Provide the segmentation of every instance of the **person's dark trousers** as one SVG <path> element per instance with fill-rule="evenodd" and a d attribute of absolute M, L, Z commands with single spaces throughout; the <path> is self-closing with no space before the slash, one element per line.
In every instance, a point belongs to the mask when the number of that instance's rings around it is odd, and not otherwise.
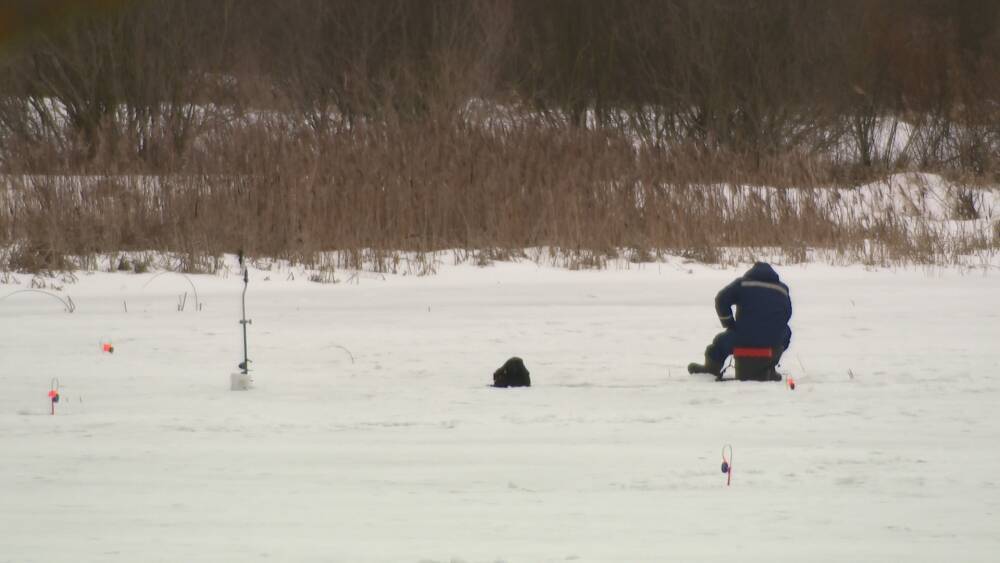
<path fill-rule="evenodd" d="M 725 361 L 732 353 L 736 343 L 736 333 L 733 329 L 729 329 L 716 335 L 712 342 L 705 350 L 705 357 L 711 359 L 715 364 L 723 365 Z"/>

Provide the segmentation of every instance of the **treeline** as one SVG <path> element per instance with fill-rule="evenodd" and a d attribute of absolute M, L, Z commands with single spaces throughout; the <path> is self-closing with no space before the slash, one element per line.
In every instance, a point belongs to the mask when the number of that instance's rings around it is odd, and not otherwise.
<path fill-rule="evenodd" d="M 832 155 L 838 162 L 871 166 L 899 166 L 899 156 L 923 168 L 949 167 L 976 174 L 995 171 L 1000 98 L 1000 4 L 992 0 L 862 0 L 801 2 L 796 0 L 378 0 L 362 2 L 351 0 L 153 0 L 124 3 L 115 11 L 70 12 L 61 23 L 24 37 L 2 53 L 0 151 L 4 168 L 45 169 L 55 161 L 43 145 L 54 142 L 64 166 L 84 166 L 99 156 L 134 157 L 153 170 L 173 170 L 209 121 L 252 112 L 280 111 L 323 133 L 359 118 L 423 119 L 463 110 L 471 100 L 530 108 L 549 124 L 628 131 L 646 142 L 736 154 L 755 166 L 779 154 Z M 894 154 L 886 142 L 902 123 L 917 133 L 905 155 Z M 853 154 L 842 154 L 846 140 Z"/>
<path fill-rule="evenodd" d="M 0 47 L 0 172 L 14 178 L 0 225 L 5 240 L 27 240 L 68 253 L 127 248 L 229 249 L 242 245 L 273 254 L 339 248 L 417 248 L 552 245 L 592 249 L 777 244 L 794 231 L 801 245 L 837 243 L 837 232 L 862 240 L 868 235 L 793 209 L 754 228 L 725 228 L 731 202 L 712 202 L 686 190 L 693 184 L 724 181 L 806 186 L 843 185 L 899 170 L 940 171 L 984 184 L 1000 179 L 1000 2 L 991 0 L 337 0 L 99 0 L 100 10 L 86 11 L 83 2 L 55 2 L 61 9 L 7 20 L 32 23 Z M 102 187 L 62 195 L 51 175 L 100 175 Z M 159 176 L 156 184 L 135 185 L 138 174 Z M 72 213 L 52 207 L 80 202 Z"/>

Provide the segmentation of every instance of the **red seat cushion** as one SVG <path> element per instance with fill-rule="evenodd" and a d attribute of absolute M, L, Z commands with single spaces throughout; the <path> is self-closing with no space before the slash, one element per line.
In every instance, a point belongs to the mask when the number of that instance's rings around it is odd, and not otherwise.
<path fill-rule="evenodd" d="M 758 348 L 738 347 L 733 349 L 733 356 L 739 358 L 746 358 L 750 357 L 755 358 L 769 358 L 773 357 L 773 350 L 770 348 Z"/>

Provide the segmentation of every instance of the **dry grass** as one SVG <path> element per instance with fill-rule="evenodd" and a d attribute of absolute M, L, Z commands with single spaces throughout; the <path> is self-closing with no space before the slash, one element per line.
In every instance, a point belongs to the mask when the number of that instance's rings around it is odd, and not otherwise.
<path fill-rule="evenodd" d="M 250 256 L 280 258 L 316 266 L 326 251 L 337 250 L 337 263 L 319 265 L 327 269 L 371 267 L 382 272 L 398 271 L 401 252 L 430 253 L 457 248 L 456 259 L 480 263 L 522 257 L 524 248 L 547 248 L 568 268 L 601 268 L 613 257 L 645 262 L 666 251 L 709 263 L 723 260 L 722 248 L 780 248 L 787 262 L 806 261 L 809 248 L 827 249 L 840 260 L 872 264 L 952 262 L 961 253 L 996 250 L 998 233 L 973 234 L 957 242 L 928 224 L 914 226 L 882 208 L 858 209 L 823 192 L 845 182 L 836 164 L 806 155 L 786 155 L 763 162 L 746 163 L 738 156 L 676 148 L 635 148 L 632 139 L 611 130 L 592 130 L 542 124 L 528 119 L 488 128 L 443 112 L 415 120 L 389 118 L 316 132 L 279 113 L 226 121 L 204 130 L 189 153 L 168 156 L 178 171 L 146 176 L 127 150 L 103 152 L 103 166 L 88 165 L 87 174 L 57 158 L 61 145 L 51 145 L 49 174 L 4 176 L 0 198 L 0 244 L 15 249 L 4 254 L 2 268 L 31 271 L 66 269 L 66 258 L 151 249 L 180 257 L 171 267 L 181 271 L 212 271 L 212 257 L 244 248 Z M 957 213 L 971 217 L 977 211 L 974 191 L 959 199 Z M 747 188 L 760 185 L 805 187 L 794 191 Z M 417 274 L 434 272 L 434 260 L 428 260 Z"/>

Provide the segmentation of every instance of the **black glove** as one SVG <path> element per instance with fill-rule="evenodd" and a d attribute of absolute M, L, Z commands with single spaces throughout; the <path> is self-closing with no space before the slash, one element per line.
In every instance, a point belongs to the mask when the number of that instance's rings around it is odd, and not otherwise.
<path fill-rule="evenodd" d="M 731 329 L 735 329 L 736 324 L 734 319 L 732 318 L 728 318 L 726 319 L 721 321 L 723 327 L 727 329 L 727 330 Z"/>

